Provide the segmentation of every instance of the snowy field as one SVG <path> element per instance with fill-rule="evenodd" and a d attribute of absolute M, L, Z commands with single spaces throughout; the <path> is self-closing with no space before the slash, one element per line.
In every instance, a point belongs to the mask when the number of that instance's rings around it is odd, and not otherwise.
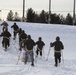
<path fill-rule="evenodd" d="M 35 65 L 33 68 L 30 64 L 32 63 L 28 62 L 25 66 L 24 63 L 20 60 L 17 66 L 16 62 L 17 64 L 18 55 L 19 55 L 18 36 L 17 37 L 15 42 L 12 38 L 13 38 L 13 30 L 11 28 L 11 24 L 12 26 L 14 22 L 8 22 L 9 26 L 8 30 L 9 30 L 12 35 L 10 42 L 11 44 L 6 53 L 2 47 L 2 37 L 0 37 L 0 75 L 76 75 L 76 26 L 68 26 L 64 25 L 48 24 L 43 24 L 29 23 L 23 22 L 25 23 L 20 22 L 16 22 L 18 26 L 24 30 L 25 30 L 26 33 L 31 35 L 32 39 L 36 42 L 38 39 L 38 37 L 42 37 L 42 39 L 45 43 L 45 46 L 43 50 L 43 57 L 41 58 L 39 57 L 35 59 Z M 54 50 L 52 47 L 50 50 L 50 54 L 47 61 L 46 58 L 47 60 L 47 55 L 49 50 L 49 46 L 50 42 L 54 42 L 56 37 L 56 36 L 60 36 L 60 38 L 64 45 L 63 55 L 61 64 L 57 67 L 54 66 Z M 2 28 L 0 25 L 0 33 L 2 32 Z M 35 54 L 36 48 L 35 46 L 34 50 L 34 54 Z M 2 23 L 0 20 L 0 24 Z"/>

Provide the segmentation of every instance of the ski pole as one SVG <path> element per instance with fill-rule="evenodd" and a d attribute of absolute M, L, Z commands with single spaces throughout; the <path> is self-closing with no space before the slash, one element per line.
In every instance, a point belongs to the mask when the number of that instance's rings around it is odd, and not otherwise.
<path fill-rule="evenodd" d="M 37 55 L 38 54 L 34 53 L 35 54 L 34 59 L 34 60 L 36 63 L 37 65 Z M 36 52 L 35 49 L 36 50 L 34 46 L 34 51 L 35 52 Z"/>
<path fill-rule="evenodd" d="M 61 52 L 62 54 L 62 60 L 64 64 L 64 62 L 63 51 Z"/>
<path fill-rule="evenodd" d="M 45 57 L 44 48 L 43 46 L 42 52 L 44 59 Z"/>
<path fill-rule="evenodd" d="M 49 47 L 48 56 L 47 54 L 47 59 L 46 59 L 47 61 L 50 53 L 51 47 Z"/>
<path fill-rule="evenodd" d="M 18 57 L 18 59 L 16 65 L 17 65 L 20 59 L 21 54 L 21 50 Z"/>

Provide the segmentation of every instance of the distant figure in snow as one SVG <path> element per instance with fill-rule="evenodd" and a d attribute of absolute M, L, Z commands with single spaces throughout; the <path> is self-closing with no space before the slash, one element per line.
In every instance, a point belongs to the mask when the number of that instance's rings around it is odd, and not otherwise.
<path fill-rule="evenodd" d="M 3 35 L 2 45 L 5 49 L 5 51 L 8 49 L 6 48 L 10 46 L 10 40 L 11 34 L 8 30 L 7 28 L 5 31 L 1 33 L 0 37 L 2 37 Z"/>
<path fill-rule="evenodd" d="M 24 30 L 23 30 L 19 37 L 20 41 L 19 40 L 20 49 L 19 50 L 21 50 L 23 48 L 25 48 L 25 44 L 27 36 L 27 35 Z"/>
<path fill-rule="evenodd" d="M 19 47 L 20 45 L 21 40 L 20 35 L 21 35 L 23 30 L 22 30 L 20 27 L 18 31 L 17 34 L 18 32 L 19 42 Z"/>
<path fill-rule="evenodd" d="M 3 33 L 7 28 L 8 30 L 8 23 L 5 21 L 0 25 L 3 26 L 2 31 L 3 29 Z"/>
<path fill-rule="evenodd" d="M 43 47 L 45 44 L 42 40 L 42 38 L 40 36 L 37 42 L 36 41 L 37 48 L 36 53 L 37 55 L 36 58 L 40 52 L 40 56 L 42 56 L 42 53 Z"/>
<path fill-rule="evenodd" d="M 10 27 L 13 28 L 14 32 L 13 31 L 14 37 L 15 38 L 13 38 L 15 41 L 17 33 L 19 29 L 18 25 L 15 23 Z"/>
<path fill-rule="evenodd" d="M 60 37 L 58 35 L 56 38 L 56 41 L 52 43 L 49 44 L 51 45 L 49 46 L 54 47 L 54 51 L 55 63 L 56 68 L 58 65 L 58 61 L 60 64 L 61 60 L 61 50 L 64 49 L 63 43 L 60 41 Z"/>

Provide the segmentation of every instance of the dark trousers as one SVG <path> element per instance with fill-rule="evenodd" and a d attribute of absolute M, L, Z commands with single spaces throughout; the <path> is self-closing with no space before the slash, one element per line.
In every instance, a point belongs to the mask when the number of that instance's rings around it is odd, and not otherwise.
<path fill-rule="evenodd" d="M 10 46 L 9 39 L 3 38 L 2 45 L 5 49 L 8 49 L 6 48 Z"/>
<path fill-rule="evenodd" d="M 14 33 L 14 41 L 16 38 L 17 32 L 15 30 Z"/>
<path fill-rule="evenodd" d="M 60 52 L 56 53 L 56 51 L 54 55 L 55 59 L 55 64 L 57 67 L 58 63 L 62 62 L 61 61 L 61 53 Z"/>
<path fill-rule="evenodd" d="M 26 65 L 28 58 L 28 54 L 30 56 L 31 60 L 31 64 L 34 64 L 34 57 L 33 50 L 29 50 L 25 52 L 25 63 Z"/>
<path fill-rule="evenodd" d="M 36 53 L 38 56 L 39 52 L 41 57 L 42 55 L 42 50 L 37 49 Z"/>

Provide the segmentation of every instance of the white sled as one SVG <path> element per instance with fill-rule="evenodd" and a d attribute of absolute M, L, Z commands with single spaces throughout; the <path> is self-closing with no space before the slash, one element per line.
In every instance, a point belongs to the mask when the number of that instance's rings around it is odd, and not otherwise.
<path fill-rule="evenodd" d="M 25 56 L 26 51 L 23 49 L 22 49 L 20 58 L 23 63 L 25 60 L 26 54 Z M 28 60 L 26 61 L 31 62 L 30 56 L 28 54 Z"/>
<path fill-rule="evenodd" d="M 25 59 L 25 51 L 26 50 L 22 49 L 20 58 L 23 63 Z"/>

